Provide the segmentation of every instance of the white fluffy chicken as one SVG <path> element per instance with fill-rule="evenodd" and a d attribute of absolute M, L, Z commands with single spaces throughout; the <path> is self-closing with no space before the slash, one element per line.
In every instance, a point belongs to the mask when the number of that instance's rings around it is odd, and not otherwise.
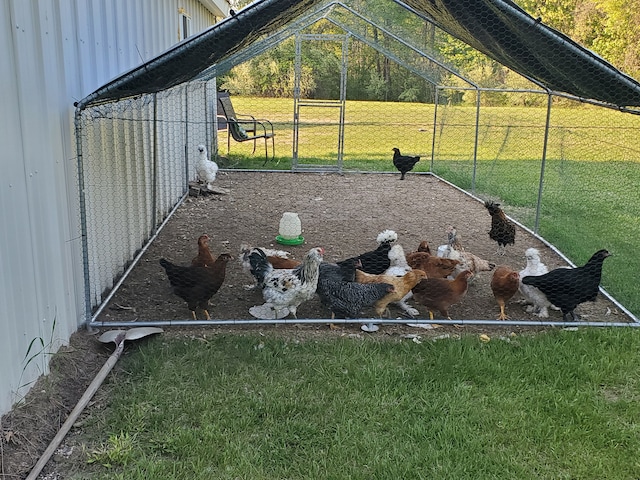
<path fill-rule="evenodd" d="M 437 256 L 460 261 L 460 263 L 452 275 L 454 277 L 463 271 L 468 270 L 474 274 L 473 279 L 479 272 L 486 271 L 491 271 L 495 268 L 495 264 L 483 259 L 472 253 L 465 251 L 460 242 L 457 236 L 457 231 L 454 226 L 449 226 L 447 230 L 447 236 L 448 240 L 447 245 L 442 245 L 438 247 Z"/>
<path fill-rule="evenodd" d="M 199 156 L 196 166 L 196 171 L 200 182 L 206 185 L 207 190 L 211 190 L 213 182 L 215 181 L 218 170 L 218 166 L 216 162 L 212 161 L 209 157 L 206 145 L 200 144 L 197 148 Z"/>
<path fill-rule="evenodd" d="M 525 251 L 525 256 L 527 264 L 525 268 L 519 272 L 520 278 L 519 290 L 528 304 L 526 311 L 535 315 L 541 318 L 549 318 L 548 308 L 553 306 L 548 300 L 545 294 L 536 287 L 529 285 L 524 285 L 521 280 L 526 276 L 539 276 L 548 273 L 548 269 L 546 265 L 541 262 L 539 251 L 534 248 L 530 248 Z"/>
<path fill-rule="evenodd" d="M 412 268 L 408 265 L 403 247 L 399 244 L 394 244 L 389 251 L 388 256 L 391 265 L 385 270 L 384 275 L 403 277 L 407 272 L 412 271 Z M 412 317 L 419 315 L 419 311 L 405 303 L 412 297 L 413 293 L 410 290 L 402 299 L 393 303 L 405 312 Z"/>
<path fill-rule="evenodd" d="M 252 272 L 260 284 L 264 285 L 262 291 L 265 304 L 251 307 L 249 311 L 254 317 L 262 319 L 279 319 L 284 318 L 290 314 L 297 319 L 296 312 L 300 304 L 311 299 L 316 293 L 319 275 L 319 266 L 323 259 L 324 251 L 323 247 L 315 247 L 310 250 L 298 267 L 291 269 L 275 269 L 269 262 L 265 253 L 260 249 L 255 249 L 249 256 Z"/>

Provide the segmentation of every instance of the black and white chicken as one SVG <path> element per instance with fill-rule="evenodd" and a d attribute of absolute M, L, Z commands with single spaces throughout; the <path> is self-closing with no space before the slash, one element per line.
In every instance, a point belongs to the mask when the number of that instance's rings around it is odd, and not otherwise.
<path fill-rule="evenodd" d="M 391 248 L 398 238 L 397 233 L 392 230 L 384 230 L 378 234 L 376 239 L 378 246 L 375 250 L 369 251 L 352 258 L 360 260 L 361 266 L 359 269 L 367 273 L 374 274 L 382 274 L 390 265 L 390 260 L 388 255 Z"/>
<path fill-rule="evenodd" d="M 256 249 L 250 254 L 249 259 L 252 271 L 259 284 L 263 285 L 262 292 L 265 304 L 251 307 L 249 311 L 254 317 L 262 319 L 281 319 L 291 314 L 295 319 L 299 305 L 309 300 L 315 295 L 317 287 L 319 274 L 319 266 L 323 259 L 324 249 L 320 247 L 315 247 L 308 252 L 299 266 L 292 269 L 275 269 L 267 259 L 267 255 L 260 249 Z"/>

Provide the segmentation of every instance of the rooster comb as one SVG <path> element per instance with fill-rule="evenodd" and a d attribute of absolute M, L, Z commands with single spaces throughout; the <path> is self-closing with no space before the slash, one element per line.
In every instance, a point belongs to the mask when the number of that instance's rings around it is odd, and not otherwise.
<path fill-rule="evenodd" d="M 398 238 L 397 234 L 395 231 L 391 230 L 384 230 L 383 232 L 379 233 L 376 240 L 378 244 L 382 244 L 386 243 L 389 244 L 395 242 Z"/>

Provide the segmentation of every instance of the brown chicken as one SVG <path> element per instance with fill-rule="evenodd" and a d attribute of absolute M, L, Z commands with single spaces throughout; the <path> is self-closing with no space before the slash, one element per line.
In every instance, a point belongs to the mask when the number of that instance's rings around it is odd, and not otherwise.
<path fill-rule="evenodd" d="M 232 255 L 224 253 L 220 255 L 210 267 L 196 266 L 184 266 L 176 265 L 163 258 L 160 259 L 160 264 L 165 270 L 168 278 L 175 294 L 187 302 L 187 305 L 192 314 L 193 320 L 197 319 L 196 312 L 196 308 L 201 308 L 204 312 L 207 320 L 210 320 L 208 308 L 210 298 L 217 292 L 224 282 L 226 273 L 226 268 L 228 261 L 233 259 Z"/>
<path fill-rule="evenodd" d="M 214 265 L 215 260 L 210 251 L 209 246 L 209 236 L 203 233 L 198 239 L 198 255 L 192 259 L 191 265 L 194 266 L 206 267 L 210 267 Z"/>
<path fill-rule="evenodd" d="M 403 299 L 420 281 L 424 280 L 428 277 L 423 270 L 414 270 L 408 272 L 403 276 L 383 275 L 385 274 L 375 275 L 366 273 L 360 270 L 356 270 L 355 277 L 356 282 L 361 283 L 384 283 L 393 285 L 393 291 L 389 293 L 379 300 L 374 303 L 374 307 L 376 312 L 379 317 L 388 312 L 388 305 L 393 302 L 397 302 Z"/>
<path fill-rule="evenodd" d="M 429 245 L 427 241 L 425 240 L 423 240 L 419 245 L 417 251 L 420 252 L 425 252 L 430 254 L 432 253 Z"/>
<path fill-rule="evenodd" d="M 272 265 L 275 269 L 292 269 L 300 265 L 302 262 L 298 260 L 281 257 L 275 256 L 269 256 L 268 254 L 267 259 Z"/>
<path fill-rule="evenodd" d="M 509 319 L 505 312 L 505 305 L 515 294 L 519 288 L 519 273 L 506 265 L 500 265 L 495 270 L 491 282 L 491 289 L 500 309 L 500 314 L 497 320 L 505 320 Z"/>
<path fill-rule="evenodd" d="M 413 269 L 418 269 L 424 271 L 428 278 L 445 278 L 452 274 L 460 262 L 457 260 L 438 257 L 423 251 L 413 252 L 406 255 L 406 259 L 409 266 Z"/>
<path fill-rule="evenodd" d="M 429 278 L 421 280 L 413 289 L 413 297 L 416 302 L 426 307 L 429 311 L 430 319 L 433 320 L 433 310 L 438 310 L 445 318 L 450 319 L 448 310 L 450 306 L 458 302 L 463 298 L 467 291 L 469 278 L 474 274 L 466 269 L 457 275 L 454 280 L 450 280 L 443 278 Z"/>

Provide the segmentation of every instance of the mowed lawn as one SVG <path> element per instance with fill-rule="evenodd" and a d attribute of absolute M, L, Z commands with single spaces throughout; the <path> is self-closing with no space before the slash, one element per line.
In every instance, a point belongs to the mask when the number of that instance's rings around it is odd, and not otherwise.
<path fill-rule="evenodd" d="M 154 337 L 131 345 L 100 394 L 98 404 L 107 407 L 91 409 L 71 441 L 79 445 L 73 478 L 118 479 L 382 479 L 632 479 L 640 476 L 640 331 L 634 328 L 555 330 L 534 334 L 495 336 L 485 343 L 476 335 L 416 339 L 368 336 L 302 338 L 298 335 L 219 334 Z"/>
<path fill-rule="evenodd" d="M 615 255 L 607 260 L 601 285 L 636 316 L 640 315 L 640 291 L 637 287 L 640 262 L 640 193 L 640 118 L 609 109 L 584 105 L 571 107 L 553 106 L 546 148 L 546 161 L 543 165 L 546 108 L 481 107 L 478 118 L 474 107 L 439 106 L 434 129 L 434 105 L 412 103 L 348 101 L 345 108 L 344 153 L 341 166 L 344 171 L 393 171 L 391 160 L 393 147 L 399 147 L 403 153 L 422 156 L 414 171 L 432 172 L 481 198 L 498 200 L 508 214 L 553 244 L 578 265 L 584 264 L 592 253 L 604 247 Z M 298 141 L 298 164 L 336 167 L 337 163 L 338 130 L 336 126 L 337 110 L 315 108 L 301 109 L 301 123 Z M 292 165 L 294 100 L 233 97 L 236 111 L 272 120 L 276 133 L 276 162 L 268 162 L 265 168 L 290 169 Z M 229 162 L 236 168 L 263 168 L 264 159 L 260 143 L 256 155 L 251 155 L 252 145 L 232 143 Z M 222 131 L 220 153 L 226 155 L 226 136 Z M 537 205 L 540 191 L 541 204 L 538 216 Z"/>

